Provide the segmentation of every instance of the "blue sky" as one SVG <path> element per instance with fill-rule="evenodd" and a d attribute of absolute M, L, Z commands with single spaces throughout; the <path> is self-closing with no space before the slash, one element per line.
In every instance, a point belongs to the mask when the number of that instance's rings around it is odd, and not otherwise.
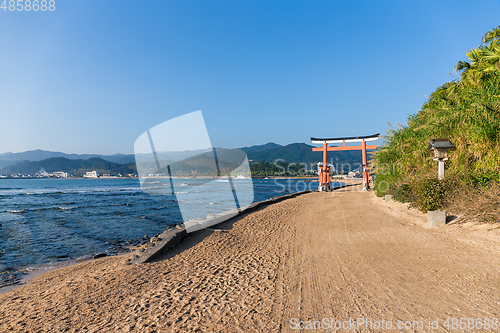
<path fill-rule="evenodd" d="M 281 144 L 300 142 L 310 143 L 309 138 L 367 135 L 388 130 L 388 123 L 404 123 L 408 115 L 417 112 L 429 94 L 442 84 L 453 79 L 448 73 L 470 48 L 478 46 L 484 33 L 500 24 L 500 0 L 470 1 L 344 1 L 174 0 L 125 1 L 121 0 L 56 0 L 56 10 L 52 12 L 11 12 L 0 9 L 0 153 L 39 149 L 77 153 L 132 153 L 134 142 L 144 131 L 167 120 L 197 110 L 202 110 L 213 146 L 238 147 L 275 142 Z"/>

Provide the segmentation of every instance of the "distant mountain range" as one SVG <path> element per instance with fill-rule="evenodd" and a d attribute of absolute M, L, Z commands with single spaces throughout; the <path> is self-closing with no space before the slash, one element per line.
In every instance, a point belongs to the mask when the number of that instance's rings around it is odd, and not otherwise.
<path fill-rule="evenodd" d="M 250 153 L 254 153 L 270 149 L 273 148 L 277 148 L 282 147 L 284 146 L 271 142 L 266 144 L 260 145 L 256 145 L 249 147 L 245 147 L 239 149 L 243 150 L 247 155 Z"/>
<path fill-rule="evenodd" d="M 83 160 L 93 158 L 100 158 L 107 161 L 119 164 L 135 163 L 135 154 L 115 154 L 111 155 L 89 154 L 70 154 L 59 152 L 48 151 L 37 149 L 39 150 L 35 150 L 17 153 L 13 153 L 9 152 L 0 154 L 0 162 L 13 162 L 30 161 L 30 162 L 43 160 L 51 158 L 60 157 L 72 160 L 83 159 Z M 240 148 L 243 151 L 248 154 L 282 146 L 271 142 L 266 144 Z"/>
<path fill-rule="evenodd" d="M 316 163 L 323 160 L 322 153 L 318 152 L 313 152 L 312 149 L 316 146 L 309 145 L 302 143 L 295 143 L 284 146 L 277 145 L 271 148 L 261 150 L 255 149 L 247 152 L 248 159 L 257 162 L 272 162 L 278 159 L 282 159 L 286 162 L 305 163 L 309 164 L 312 163 Z M 361 151 L 340 151 L 335 153 L 329 152 L 329 163 L 349 163 L 353 164 L 362 162 Z"/>
<path fill-rule="evenodd" d="M 35 161 L 39 161 L 51 158 L 60 157 L 72 160 L 81 159 L 100 158 L 106 161 L 121 164 L 132 163 L 136 162 L 133 154 L 118 154 L 110 155 L 88 154 L 68 154 L 60 152 L 47 151 L 43 150 L 33 150 L 19 153 L 6 153 L 0 154 L 0 161 L 5 162 Z"/>
<path fill-rule="evenodd" d="M 23 174 L 36 173 L 42 170 L 50 173 L 58 171 L 68 172 L 76 176 L 83 174 L 87 171 L 96 170 L 100 173 L 121 174 L 136 173 L 135 158 L 134 154 L 118 154 L 110 155 L 88 154 L 70 154 L 40 150 L 34 150 L 20 153 L 8 153 L 0 154 L 0 174 Z M 250 163 L 260 163 L 264 162 L 271 163 L 277 160 L 282 160 L 289 163 L 302 163 L 313 164 L 319 162 L 322 158 L 321 153 L 312 151 L 313 146 L 302 143 L 295 143 L 284 146 L 271 142 L 266 144 L 240 148 L 246 153 Z M 340 151 L 329 155 L 329 162 L 334 164 L 349 163 L 353 165 L 361 162 L 361 151 Z"/>

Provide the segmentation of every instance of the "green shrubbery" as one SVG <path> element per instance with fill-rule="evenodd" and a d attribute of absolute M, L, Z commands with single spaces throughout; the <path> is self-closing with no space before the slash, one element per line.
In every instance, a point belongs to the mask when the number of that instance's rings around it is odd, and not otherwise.
<path fill-rule="evenodd" d="M 405 203 L 408 202 L 414 202 L 416 198 L 415 195 L 413 187 L 414 184 L 409 184 L 405 183 L 407 184 L 403 184 L 400 186 L 395 188 L 393 194 L 394 200 Z"/>
<path fill-rule="evenodd" d="M 481 173 L 479 174 L 471 175 L 470 178 L 472 182 L 475 186 L 480 186 L 484 188 L 488 187 L 488 186 L 494 182 L 498 182 L 499 180 L 499 174 L 489 174 Z"/>
<path fill-rule="evenodd" d="M 416 200 L 411 204 L 414 206 L 424 212 L 435 210 L 439 209 L 442 204 L 443 196 L 445 192 L 443 184 L 441 181 L 434 179 L 423 179 L 419 181 L 416 187 Z"/>
<path fill-rule="evenodd" d="M 404 183 L 398 186 L 391 187 L 388 193 L 393 195 L 394 200 L 405 203 L 410 203 L 410 207 L 414 207 L 424 212 L 431 210 L 439 210 L 443 205 L 444 199 L 446 195 L 451 195 L 452 191 L 458 186 L 460 186 L 457 181 L 448 179 L 439 181 L 435 178 L 423 178 L 417 181 L 415 179 L 408 183 Z"/>

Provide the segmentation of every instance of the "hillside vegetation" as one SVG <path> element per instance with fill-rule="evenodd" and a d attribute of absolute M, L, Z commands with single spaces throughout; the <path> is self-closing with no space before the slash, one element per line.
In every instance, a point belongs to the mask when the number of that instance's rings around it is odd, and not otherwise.
<path fill-rule="evenodd" d="M 398 201 L 408 202 L 423 211 L 442 209 L 447 209 L 464 216 L 473 216 L 482 221 L 494 221 L 498 218 L 497 210 L 500 200 L 498 196 L 498 182 L 500 173 L 500 26 L 485 33 L 480 46 L 466 53 L 467 61 L 459 61 L 454 69 L 460 78 L 440 86 L 434 91 L 418 113 L 409 116 L 406 126 L 401 125 L 388 131 L 385 145 L 375 154 L 372 166 L 378 175 L 375 187 L 378 195 L 393 194 Z M 443 138 L 450 139 L 457 149 L 448 153 L 449 159 L 446 163 L 445 180 L 437 181 L 437 162 L 433 161 L 433 154 L 426 149 L 431 138 L 439 139 Z"/>

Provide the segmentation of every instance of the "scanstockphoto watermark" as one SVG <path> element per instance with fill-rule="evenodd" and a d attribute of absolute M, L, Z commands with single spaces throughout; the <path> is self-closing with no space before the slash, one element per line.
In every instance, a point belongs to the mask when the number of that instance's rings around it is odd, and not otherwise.
<path fill-rule="evenodd" d="M 205 228 L 234 216 L 250 205 L 254 199 L 253 185 L 249 163 L 245 152 L 239 149 L 227 148 L 213 148 L 208 133 L 201 110 L 195 111 L 163 122 L 147 130 L 137 138 L 134 144 L 134 149 L 137 171 L 141 188 L 145 193 L 156 196 L 163 196 L 171 209 L 180 211 L 183 223 L 180 225 L 189 233 Z"/>
<path fill-rule="evenodd" d="M 346 320 L 340 320 L 332 318 L 324 318 L 320 320 L 300 320 L 297 318 L 290 318 L 290 329 L 295 330 L 388 330 L 411 331 L 420 330 L 436 330 L 444 328 L 448 330 L 492 330 L 497 331 L 499 328 L 498 318 L 431 318 L 424 320 L 388 320 L 382 319 L 376 320 L 369 318 L 360 317 L 355 319 L 350 318 Z"/>
<path fill-rule="evenodd" d="M 21 12 L 23 11 L 28 12 L 32 12 L 30 11 L 36 12 L 40 11 L 42 12 L 51 11 L 55 11 L 56 7 L 56 0 L 3 0 L 1 2 L 0 9 L 3 9 L 4 12 L 10 11 L 11 12 L 16 12 L 14 11 Z"/>
<path fill-rule="evenodd" d="M 378 175 L 383 176 L 389 176 L 394 175 L 401 174 L 404 166 L 400 163 L 374 163 L 372 166 L 373 173 L 378 176 Z M 380 193 L 386 193 L 390 190 L 390 185 L 388 181 L 380 179 L 375 182 L 376 190 Z"/>
<path fill-rule="evenodd" d="M 293 330 L 365 330 L 390 330 L 394 329 L 405 330 L 411 330 L 424 329 L 424 321 L 395 321 L 380 319 L 382 320 L 374 320 L 367 318 L 358 318 L 354 319 L 350 318 L 347 320 L 339 320 L 332 318 L 324 318 L 321 320 L 310 320 L 302 321 L 296 318 L 290 318 L 290 328 Z"/>
<path fill-rule="evenodd" d="M 292 180 L 290 178 L 286 184 L 275 179 L 275 183 L 278 188 L 274 191 L 278 193 L 291 192 L 296 192 L 308 190 L 317 190 L 317 181 L 310 178 L 306 180 L 300 180 L 301 176 L 307 177 L 318 176 L 318 171 L 320 167 L 320 163 L 288 163 L 283 159 L 276 159 L 273 163 L 275 176 L 290 177 L 299 178 Z M 338 159 L 334 162 L 333 157 L 328 164 L 330 171 L 330 177 L 333 182 L 337 181 L 341 183 L 343 179 L 362 179 L 363 171 L 363 165 L 359 163 L 339 162 Z M 368 166 L 371 180 L 375 180 L 376 176 L 380 175 L 385 176 L 390 175 L 394 175 L 401 172 L 402 168 L 402 164 L 396 163 L 391 164 L 387 163 L 379 164 L 375 163 Z M 386 193 L 389 189 L 389 183 L 384 180 L 378 180 L 376 185 L 379 192 Z M 357 187 L 351 187 L 350 191 L 362 191 L 362 189 Z"/>
<path fill-rule="evenodd" d="M 283 159 L 276 159 L 273 163 L 277 175 L 313 175 L 318 173 L 319 166 L 322 162 L 316 163 L 288 163 Z M 363 163 L 334 162 L 332 157 L 328 164 L 331 175 L 346 175 L 357 172 L 362 173 L 363 169 Z M 370 172 L 382 175 L 387 175 L 400 173 L 402 169 L 402 164 L 398 163 L 376 163 L 368 165 Z"/>
<path fill-rule="evenodd" d="M 273 163 L 275 167 L 277 173 L 281 175 L 313 175 L 318 173 L 318 168 L 322 162 L 316 163 L 288 163 L 283 159 L 276 159 Z M 334 161 L 332 157 L 328 164 L 330 171 L 332 175 L 341 174 L 346 174 L 346 175 L 350 172 L 362 172 L 363 166 L 361 163 L 356 163 L 342 162 Z"/>

